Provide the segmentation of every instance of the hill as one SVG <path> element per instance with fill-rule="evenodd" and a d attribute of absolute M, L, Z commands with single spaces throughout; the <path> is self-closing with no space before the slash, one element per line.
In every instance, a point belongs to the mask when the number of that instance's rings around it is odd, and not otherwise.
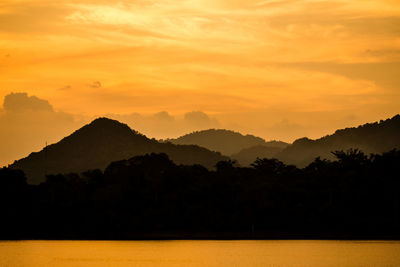
<path fill-rule="evenodd" d="M 225 155 L 231 155 L 239 152 L 244 149 L 255 146 L 261 146 L 278 147 L 282 148 L 287 146 L 287 144 L 283 142 L 277 141 L 273 141 L 267 142 L 262 138 L 251 135 L 243 135 L 239 133 L 230 130 L 220 129 L 209 129 L 207 130 L 197 131 L 180 137 L 175 139 L 168 139 L 167 141 L 175 144 L 196 145 L 207 148 L 207 149 L 220 152 Z"/>
<path fill-rule="evenodd" d="M 201 147 L 193 145 L 177 145 L 170 143 L 161 143 L 153 139 L 150 139 L 143 135 L 129 128 L 128 126 L 117 121 L 105 118 L 99 118 L 79 129 L 69 136 L 54 144 L 48 146 L 41 151 L 32 153 L 28 157 L 15 161 L 10 168 L 23 170 L 26 174 L 29 183 L 39 183 L 45 180 L 45 175 L 59 173 L 82 172 L 91 169 L 103 169 L 111 162 L 149 153 L 165 153 L 177 164 L 183 164 L 187 165 L 196 164 L 200 164 L 208 168 L 213 168 L 218 161 L 228 159 L 219 153 L 213 152 Z"/>
<path fill-rule="evenodd" d="M 334 156 L 331 152 L 339 150 L 358 149 L 366 153 L 382 153 L 396 148 L 400 149 L 400 115 L 397 115 L 392 118 L 373 123 L 369 123 L 356 127 L 337 130 L 334 134 L 326 136 L 316 140 L 312 140 L 307 138 L 302 138 L 297 140 L 291 145 L 284 149 L 276 155 L 277 158 L 288 164 L 294 164 L 300 167 L 304 167 L 318 157 L 329 159 L 333 159 Z"/>

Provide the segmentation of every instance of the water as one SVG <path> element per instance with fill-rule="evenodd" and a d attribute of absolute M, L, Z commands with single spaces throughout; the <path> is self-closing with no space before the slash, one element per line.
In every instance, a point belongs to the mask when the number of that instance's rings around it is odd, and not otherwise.
<path fill-rule="evenodd" d="M 17 267 L 21 266 L 38 267 L 63 267 L 68 266 L 81 267 L 109 267 L 113 266 L 124 267 L 207 267 L 303 267 L 393 267 L 400 266 L 400 242 L 336 241 L 8 241 L 0 243 L 0 267 Z"/>

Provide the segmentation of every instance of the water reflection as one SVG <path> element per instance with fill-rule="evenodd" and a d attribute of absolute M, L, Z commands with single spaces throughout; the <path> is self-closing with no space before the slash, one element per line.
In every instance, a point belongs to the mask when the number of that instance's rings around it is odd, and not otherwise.
<path fill-rule="evenodd" d="M 336 267 L 340 266 L 353 267 L 391 267 L 400 266 L 400 242 L 336 241 L 9 241 L 0 243 L 0 266 L 59 267 L 72 266 L 81 267 L 103 267 L 107 266 L 132 267 L 202 267 L 206 266 L 215 267 L 262 267 Z"/>

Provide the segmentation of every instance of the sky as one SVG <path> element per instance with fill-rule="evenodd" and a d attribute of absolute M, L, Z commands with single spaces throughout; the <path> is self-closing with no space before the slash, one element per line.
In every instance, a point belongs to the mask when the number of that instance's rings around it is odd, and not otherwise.
<path fill-rule="evenodd" d="M 0 97 L 4 102 L 0 114 L 0 166 L 43 147 L 45 142 L 55 142 L 96 117 L 106 116 L 118 119 L 150 137 L 161 138 L 175 137 L 197 129 L 210 128 L 225 128 L 266 138 L 291 142 L 300 137 L 316 138 L 332 133 L 335 129 L 349 127 L 391 117 L 400 112 L 400 2 L 396 0 L 285 0 L 134 0 L 126 1 L 86 0 L 1 0 L 0 5 Z"/>

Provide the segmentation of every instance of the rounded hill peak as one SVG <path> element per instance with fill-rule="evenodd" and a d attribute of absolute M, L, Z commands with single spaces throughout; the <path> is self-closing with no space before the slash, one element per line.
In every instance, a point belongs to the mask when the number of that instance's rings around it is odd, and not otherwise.
<path fill-rule="evenodd" d="M 60 142 L 67 143 L 71 142 L 77 145 L 77 144 L 81 145 L 85 143 L 100 143 L 104 142 L 108 143 L 125 142 L 130 142 L 133 138 L 137 141 L 146 141 L 147 139 L 145 136 L 131 129 L 128 125 L 115 120 L 103 117 L 101 117 L 94 120 L 90 123 L 86 125 L 79 129 L 69 136 L 65 138 Z"/>
<path fill-rule="evenodd" d="M 94 120 L 90 123 L 86 125 L 79 130 L 77 131 L 91 132 L 95 132 L 98 134 L 102 133 L 105 134 L 124 134 L 129 135 L 136 134 L 140 135 L 136 131 L 132 130 L 128 125 L 115 120 L 104 117 L 101 117 Z"/>
<path fill-rule="evenodd" d="M 90 123 L 89 122 L 88 126 L 95 127 L 120 127 L 129 128 L 130 130 L 129 126 L 116 120 L 111 119 L 104 117 L 100 117 L 98 118 L 97 118 Z"/>

